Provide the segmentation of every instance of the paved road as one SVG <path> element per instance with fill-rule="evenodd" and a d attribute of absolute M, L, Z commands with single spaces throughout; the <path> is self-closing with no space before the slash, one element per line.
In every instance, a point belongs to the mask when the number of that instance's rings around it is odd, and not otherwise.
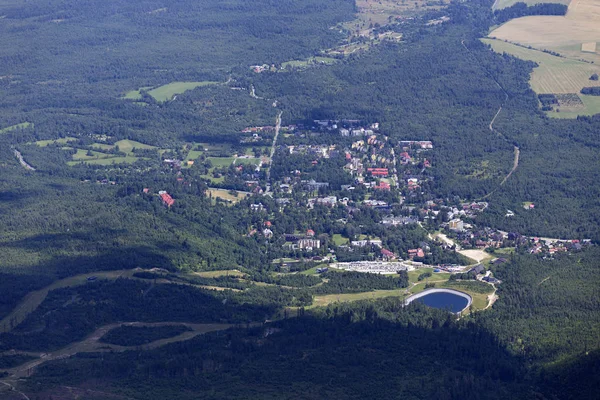
<path fill-rule="evenodd" d="M 35 168 L 34 168 L 25 161 L 22 155 L 17 149 L 13 148 L 13 151 L 15 155 L 18 159 L 21 165 L 25 168 L 32 171 L 35 171 Z"/>

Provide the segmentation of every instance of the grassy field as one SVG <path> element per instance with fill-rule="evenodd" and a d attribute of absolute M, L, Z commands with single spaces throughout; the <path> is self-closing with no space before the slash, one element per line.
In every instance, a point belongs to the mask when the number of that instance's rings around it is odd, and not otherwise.
<path fill-rule="evenodd" d="M 120 151 L 127 153 L 131 152 L 133 148 L 140 149 L 156 149 L 156 147 L 139 142 L 131 140 L 120 140 L 115 143 L 115 146 L 118 146 Z"/>
<path fill-rule="evenodd" d="M 224 189 L 208 188 L 206 192 L 206 196 L 212 196 L 213 199 L 220 198 L 233 204 L 238 202 L 251 194 L 251 193 L 238 191 L 237 196 L 230 193 L 230 190 Z"/>
<path fill-rule="evenodd" d="M 210 160 L 212 164 L 213 167 L 226 167 L 230 166 L 233 162 L 234 161 L 234 157 L 209 157 L 208 160 Z"/>
<path fill-rule="evenodd" d="M 99 143 L 95 143 L 91 145 L 94 148 L 101 150 L 112 150 L 114 147 L 114 145 L 104 144 Z"/>
<path fill-rule="evenodd" d="M 334 58 L 317 56 L 315 57 L 311 57 L 305 60 L 293 60 L 282 63 L 282 68 L 290 67 L 293 68 L 305 68 L 314 65 L 324 64 L 329 65 L 334 64 L 338 60 Z"/>
<path fill-rule="evenodd" d="M 260 159 L 258 158 L 236 158 L 234 162 L 235 162 L 236 165 L 257 165 L 260 163 Z"/>
<path fill-rule="evenodd" d="M 32 127 L 33 129 L 34 125 L 32 123 L 28 122 L 25 122 L 17 124 L 11 126 L 0 129 L 0 134 L 5 133 L 19 129 L 24 129 L 30 127 Z"/>
<path fill-rule="evenodd" d="M 246 274 L 238 270 L 234 269 L 232 270 L 221 270 L 211 271 L 195 272 L 194 275 L 195 275 L 207 278 L 215 278 L 223 276 L 243 277 L 247 275 Z"/>
<path fill-rule="evenodd" d="M 123 97 L 125 99 L 134 100 L 138 100 L 142 98 L 141 90 L 142 91 L 146 91 L 152 89 L 152 87 L 143 87 L 138 90 L 133 90 L 126 93 Z"/>
<path fill-rule="evenodd" d="M 406 289 L 397 289 L 393 290 L 379 290 L 367 292 L 325 295 L 315 296 L 311 307 L 325 306 L 337 302 L 347 302 L 360 300 L 384 298 L 387 297 L 396 297 L 403 298 L 407 296 Z"/>
<path fill-rule="evenodd" d="M 103 158 L 110 158 L 115 156 L 107 154 L 101 152 L 91 151 L 91 155 L 88 155 L 88 150 L 81 149 L 77 149 L 77 151 L 73 156 L 73 160 L 77 161 L 98 159 Z"/>
<path fill-rule="evenodd" d="M 332 236 L 332 240 L 336 246 L 338 246 L 343 245 L 349 243 L 349 239 L 344 237 L 340 234 L 335 234 Z"/>
<path fill-rule="evenodd" d="M 46 140 L 42 140 L 35 142 L 36 145 L 40 147 L 45 147 L 51 144 L 66 144 L 77 139 L 73 137 L 67 137 L 63 138 Z"/>
<path fill-rule="evenodd" d="M 551 117 L 555 118 L 572 119 L 577 118 L 577 116 L 582 115 L 591 116 L 600 113 L 600 96 L 596 96 L 584 95 L 579 94 L 579 98 L 581 99 L 584 104 L 583 108 L 576 111 L 562 111 L 558 112 L 554 111 L 548 111 L 546 114 Z"/>
<path fill-rule="evenodd" d="M 218 84 L 218 82 L 205 81 L 201 82 L 173 82 L 156 88 L 148 91 L 148 92 L 156 101 L 163 102 L 171 100 L 175 95 L 183 93 L 188 90 L 191 90 L 198 87 Z"/>

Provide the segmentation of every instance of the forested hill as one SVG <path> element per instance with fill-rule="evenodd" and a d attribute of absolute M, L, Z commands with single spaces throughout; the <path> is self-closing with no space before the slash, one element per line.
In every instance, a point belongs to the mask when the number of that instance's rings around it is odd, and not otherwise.
<path fill-rule="evenodd" d="M 341 37 L 339 31 L 329 29 L 337 23 L 353 18 L 354 4 L 351 0 L 263 1 L 258 0 L 230 1 L 144 0 L 132 2 L 114 0 L 85 2 L 71 1 L 35 1 L 22 4 L 0 3 L 0 34 L 10 47 L 5 47 L 0 58 L 0 76 L 11 77 L 1 80 L 3 105 L 9 104 L 7 94 L 12 95 L 10 103 L 40 106 L 59 94 L 66 98 L 67 93 L 82 101 L 90 87 L 96 97 L 116 96 L 125 91 L 177 81 L 225 81 L 232 69 L 245 71 L 249 65 L 279 63 L 292 59 L 311 56 L 320 49 L 333 46 Z M 36 97 L 27 96 L 34 90 Z"/>

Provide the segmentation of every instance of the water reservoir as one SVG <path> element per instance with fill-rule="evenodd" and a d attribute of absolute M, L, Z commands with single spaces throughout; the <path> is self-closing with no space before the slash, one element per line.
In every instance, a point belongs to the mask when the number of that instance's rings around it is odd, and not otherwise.
<path fill-rule="evenodd" d="M 413 301 L 417 301 L 428 306 L 441 309 L 446 309 L 454 313 L 459 313 L 470 305 L 472 300 L 468 294 L 459 291 L 448 289 L 429 289 L 427 290 L 412 296 L 406 299 L 406 304 L 409 304 Z"/>

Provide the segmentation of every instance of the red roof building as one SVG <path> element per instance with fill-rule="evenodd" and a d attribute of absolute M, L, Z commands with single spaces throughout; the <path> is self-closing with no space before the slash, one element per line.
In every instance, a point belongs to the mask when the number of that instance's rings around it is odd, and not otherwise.
<path fill-rule="evenodd" d="M 310 237 L 314 237 L 315 233 L 312 229 L 308 229 L 306 233 L 306 235 Z"/>
<path fill-rule="evenodd" d="M 163 202 L 167 207 L 171 207 L 174 203 L 175 202 L 173 198 L 166 192 L 163 192 L 159 194 Z"/>
<path fill-rule="evenodd" d="M 381 249 L 381 253 L 384 258 L 390 260 L 388 259 L 392 259 L 396 258 L 394 253 L 386 249 Z"/>
<path fill-rule="evenodd" d="M 377 190 L 384 190 L 389 191 L 391 189 L 390 185 L 386 182 L 380 182 L 380 184 L 374 187 Z"/>
<path fill-rule="evenodd" d="M 269 221 L 267 221 L 263 224 L 267 227 L 271 227 L 272 225 L 273 224 Z"/>

